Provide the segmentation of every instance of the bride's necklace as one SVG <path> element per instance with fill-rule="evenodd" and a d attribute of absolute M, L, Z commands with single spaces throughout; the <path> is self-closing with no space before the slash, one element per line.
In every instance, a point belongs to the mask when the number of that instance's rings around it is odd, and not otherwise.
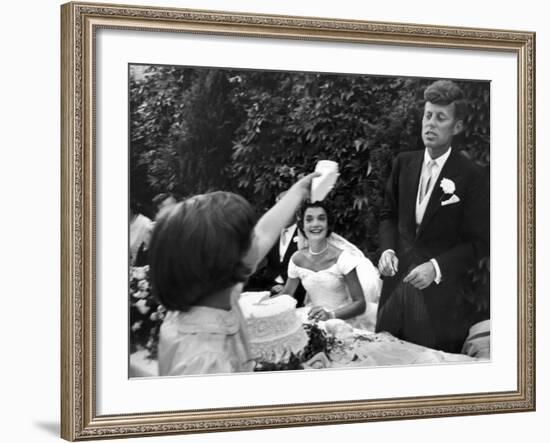
<path fill-rule="evenodd" d="M 327 250 L 329 246 L 328 242 L 327 242 L 325 247 L 321 250 L 317 252 L 312 251 L 311 246 L 308 246 L 309 252 L 310 254 L 315 256 L 316 255 L 320 255 L 327 251 Z"/>

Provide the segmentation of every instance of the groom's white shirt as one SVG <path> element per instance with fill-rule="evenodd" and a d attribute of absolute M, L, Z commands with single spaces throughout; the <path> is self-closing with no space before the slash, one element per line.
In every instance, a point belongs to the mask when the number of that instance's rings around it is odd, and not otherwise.
<path fill-rule="evenodd" d="M 432 173 L 432 179 L 429 187 L 423 200 L 420 202 L 421 184 L 419 182 L 416 204 L 415 219 L 418 227 L 420 225 L 423 218 L 432 193 L 438 180 L 440 173 L 449 157 L 451 153 L 451 146 L 450 148 L 441 156 L 434 160 L 435 162 L 435 169 Z M 428 167 L 428 163 L 432 161 L 427 149 L 425 149 L 424 156 L 420 177 L 420 182 Z"/>
<path fill-rule="evenodd" d="M 431 181 L 430 186 L 425 197 L 422 202 L 420 202 L 419 193 L 421 192 L 419 183 L 417 196 L 416 197 L 416 210 L 415 215 L 417 226 L 419 226 L 423 218 L 432 193 L 438 180 L 440 173 L 449 157 L 451 153 L 452 147 L 448 147 L 450 148 L 441 156 L 435 159 L 436 166 L 436 170 L 433 174 L 433 178 Z M 442 275 L 437 259 L 433 258 L 430 261 L 434 267 L 436 275 L 434 281 L 437 285 L 442 281 Z M 420 181 L 428 164 L 432 159 L 430 156 L 427 148 L 425 148 L 424 154 L 424 158 L 420 175 Z M 388 251 L 395 252 L 394 250 L 388 249 L 383 252 L 382 255 Z"/>

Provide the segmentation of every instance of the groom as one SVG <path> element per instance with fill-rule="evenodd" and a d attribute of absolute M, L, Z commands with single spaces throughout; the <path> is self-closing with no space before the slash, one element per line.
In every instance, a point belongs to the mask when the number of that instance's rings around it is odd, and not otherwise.
<path fill-rule="evenodd" d="M 462 310 L 463 281 L 468 270 L 477 264 L 477 260 L 488 253 L 489 233 L 489 186 L 486 173 L 451 146 L 453 138 L 463 130 L 466 107 L 462 90 L 453 81 L 441 80 L 430 85 L 424 92 L 425 103 L 422 124 L 422 138 L 426 150 L 401 153 L 396 157 L 386 190 L 384 206 L 381 212 L 380 237 L 382 252 L 378 265 L 380 273 L 385 277 L 377 317 L 377 331 L 387 331 L 402 339 L 447 352 L 460 352 L 471 322 Z"/>

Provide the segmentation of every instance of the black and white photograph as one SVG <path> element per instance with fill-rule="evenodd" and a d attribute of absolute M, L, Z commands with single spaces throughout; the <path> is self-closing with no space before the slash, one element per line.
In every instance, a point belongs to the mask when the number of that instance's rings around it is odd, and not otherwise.
<path fill-rule="evenodd" d="M 477 4 L 453 9 L 453 15 L 433 2 L 362 5 L 287 8 L 278 2 L 230 8 L 224 4 L 184 2 L 123 5 L 70 2 L 60 7 L 61 189 L 60 211 L 61 267 L 60 351 L 61 437 L 70 440 L 125 437 L 177 438 L 181 435 L 247 431 L 255 439 L 307 438 L 308 428 L 323 427 L 321 441 L 362 437 L 387 440 L 404 433 L 422 441 L 437 436 L 462 441 L 508 429 L 513 440 L 524 438 L 520 429 L 535 428 L 536 371 L 545 355 L 536 352 L 536 156 L 536 35 L 541 25 L 527 19 L 524 29 Z M 517 427 L 505 426 L 514 415 L 524 415 Z M 23 163 L 8 163 L 15 173 Z"/>
<path fill-rule="evenodd" d="M 128 213 L 128 356 L 129 378 L 398 366 L 490 363 L 491 359 L 490 223 L 491 81 L 468 78 L 437 78 L 228 68 L 133 63 L 128 65 L 129 202 Z"/>

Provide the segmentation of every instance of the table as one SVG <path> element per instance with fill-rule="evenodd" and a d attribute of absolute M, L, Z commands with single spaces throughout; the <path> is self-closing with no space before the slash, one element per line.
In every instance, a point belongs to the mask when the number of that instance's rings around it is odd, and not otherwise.
<path fill-rule="evenodd" d="M 429 348 L 399 339 L 386 332 L 375 333 L 367 330 L 353 329 L 353 336 L 346 342 L 347 348 L 339 353 L 335 352 L 328 355 L 316 355 L 305 364 L 306 369 L 313 369 L 353 367 L 377 367 L 423 365 L 453 363 L 472 363 L 490 361 L 486 359 L 476 358 L 466 355 L 449 353 Z M 147 357 L 147 351 L 141 350 L 130 355 L 130 377 L 153 377 L 158 376 L 158 368 L 156 360 L 152 360 Z M 304 324 L 310 323 L 307 314 L 309 308 L 298 308 L 298 314 Z M 324 330 L 324 322 L 319 322 L 318 326 Z"/>
<path fill-rule="evenodd" d="M 370 331 L 358 329 L 353 329 L 353 340 L 350 339 L 349 348 L 346 356 L 342 356 L 340 363 L 334 357 L 331 361 L 325 362 L 326 366 L 320 363 L 317 367 L 373 367 L 404 366 L 422 364 L 461 363 L 468 363 L 485 361 L 489 359 L 481 359 L 462 354 L 448 353 L 401 340 L 386 332 L 377 333 Z M 309 308 L 298 308 L 298 313 L 303 323 L 310 323 L 307 314 Z M 319 322 L 319 328 L 324 329 L 324 322 Z"/>

